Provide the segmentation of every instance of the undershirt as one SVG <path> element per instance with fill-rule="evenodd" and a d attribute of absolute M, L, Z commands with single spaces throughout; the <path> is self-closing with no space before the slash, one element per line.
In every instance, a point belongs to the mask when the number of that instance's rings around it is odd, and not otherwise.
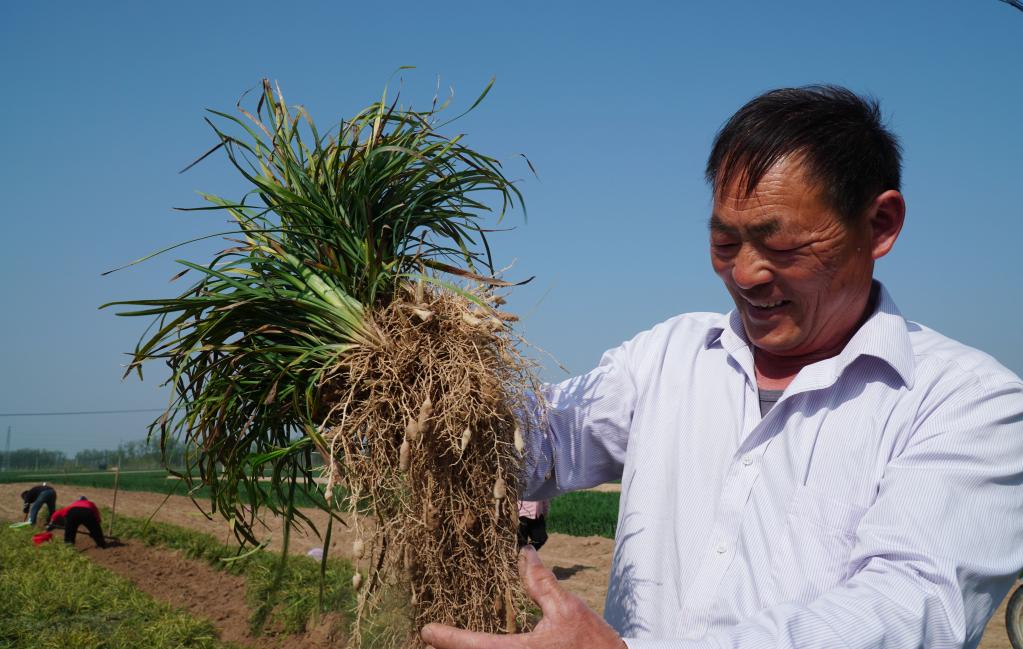
<path fill-rule="evenodd" d="M 781 397 L 785 390 L 776 390 L 758 389 L 759 393 L 759 400 L 761 415 L 763 418 L 770 411 Z"/>

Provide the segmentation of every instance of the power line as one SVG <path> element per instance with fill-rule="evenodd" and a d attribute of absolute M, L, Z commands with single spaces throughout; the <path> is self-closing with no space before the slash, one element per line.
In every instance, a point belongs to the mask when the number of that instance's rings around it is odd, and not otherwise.
<path fill-rule="evenodd" d="M 147 412 L 163 412 L 166 408 L 142 408 L 138 409 L 99 410 L 89 411 L 62 411 L 40 412 L 6 413 L 0 413 L 0 417 L 25 417 L 48 416 L 87 415 L 114 414 L 140 413 Z"/>

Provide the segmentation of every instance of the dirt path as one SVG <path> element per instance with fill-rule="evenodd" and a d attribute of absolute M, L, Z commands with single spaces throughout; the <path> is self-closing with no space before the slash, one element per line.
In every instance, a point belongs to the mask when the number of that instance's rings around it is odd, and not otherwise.
<path fill-rule="evenodd" d="M 613 541 L 600 537 L 575 537 L 559 534 L 552 534 L 539 555 L 567 589 L 577 595 L 596 611 L 602 612 L 613 547 Z M 155 516 L 154 520 L 206 532 L 230 544 L 233 538 L 225 522 L 219 519 L 209 520 L 200 513 L 189 498 L 173 495 Z M 121 491 L 118 495 L 117 513 L 146 519 L 158 508 L 165 497 L 154 493 Z M 19 494 L 31 484 L 2 484 L 0 488 L 0 520 L 17 520 L 22 518 Z M 1004 601 L 989 623 L 979 649 L 1013 649 L 1004 632 Z M 55 484 L 63 504 L 68 495 L 84 495 L 104 507 L 112 503 L 113 490 Z M 350 550 L 355 536 L 353 528 L 334 526 L 330 552 L 332 556 L 350 557 Z M 303 554 L 314 548 L 322 547 L 322 542 L 313 534 L 292 533 L 291 552 Z M 258 536 L 270 539 L 273 548 L 281 536 L 281 523 L 274 520 Z M 303 510 L 322 530 L 326 522 L 326 515 L 316 510 Z M 182 599 L 165 600 L 181 606 L 188 596 L 181 594 Z M 223 573 L 216 573 L 218 581 L 224 579 Z"/>
<path fill-rule="evenodd" d="M 221 640 L 254 649 L 325 649 L 343 646 L 343 639 L 336 636 L 334 617 L 327 617 L 304 634 L 277 634 L 271 629 L 256 638 L 249 633 L 250 608 L 245 604 L 245 578 L 218 571 L 205 563 L 187 558 L 177 551 L 151 547 L 132 541 L 102 550 L 94 547 L 85 536 L 86 541 L 83 553 L 96 563 L 131 581 L 141 590 L 156 599 L 186 610 L 198 617 L 209 619 L 217 629 Z"/>

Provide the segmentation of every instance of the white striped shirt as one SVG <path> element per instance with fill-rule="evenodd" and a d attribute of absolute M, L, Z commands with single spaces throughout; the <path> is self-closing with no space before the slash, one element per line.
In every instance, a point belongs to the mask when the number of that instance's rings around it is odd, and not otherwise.
<path fill-rule="evenodd" d="M 605 354 L 596 370 L 548 388 L 548 435 L 531 435 L 528 499 L 540 499 L 622 478 L 621 501 L 605 616 L 632 649 L 670 647 L 675 649 L 976 647 L 985 624 L 1023 564 L 1023 382 L 988 356 L 904 319 L 882 287 L 876 310 L 838 356 L 804 367 L 766 417 L 761 418 L 751 349 L 737 315 L 697 313 L 676 316 Z"/>

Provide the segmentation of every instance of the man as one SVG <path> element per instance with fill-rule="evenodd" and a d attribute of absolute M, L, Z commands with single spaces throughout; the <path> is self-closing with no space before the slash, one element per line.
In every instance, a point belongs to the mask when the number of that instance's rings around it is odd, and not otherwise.
<path fill-rule="evenodd" d="M 63 526 L 64 530 L 64 542 L 74 546 L 79 526 L 84 525 L 97 546 L 105 549 L 107 545 L 101 527 L 100 513 L 96 505 L 84 496 L 80 496 L 78 500 L 54 513 L 47 527 L 47 531 Z"/>
<path fill-rule="evenodd" d="M 47 508 L 47 521 L 56 509 L 56 490 L 44 482 L 43 484 L 35 486 L 21 493 L 21 497 L 23 501 L 23 513 L 28 515 L 27 521 L 30 526 L 35 526 L 38 514 L 44 504 Z"/>
<path fill-rule="evenodd" d="M 622 477 L 621 507 L 604 622 L 563 589 L 527 547 L 520 557 L 524 583 L 545 614 L 534 633 L 499 638 L 428 624 L 422 638 L 437 649 L 480 647 L 652 647 L 677 649 L 976 647 L 986 622 L 1023 564 L 1023 382 L 991 358 L 902 317 L 886 289 L 872 279 L 874 262 L 892 249 L 904 222 L 898 143 L 880 122 L 878 105 L 839 87 L 812 87 L 768 92 L 741 108 L 719 132 L 706 169 L 715 200 L 709 224 L 711 263 L 737 306 L 729 315 L 697 313 L 674 317 L 604 355 L 598 369 L 549 389 L 547 429 L 532 439 L 528 498 L 543 498 Z"/>

